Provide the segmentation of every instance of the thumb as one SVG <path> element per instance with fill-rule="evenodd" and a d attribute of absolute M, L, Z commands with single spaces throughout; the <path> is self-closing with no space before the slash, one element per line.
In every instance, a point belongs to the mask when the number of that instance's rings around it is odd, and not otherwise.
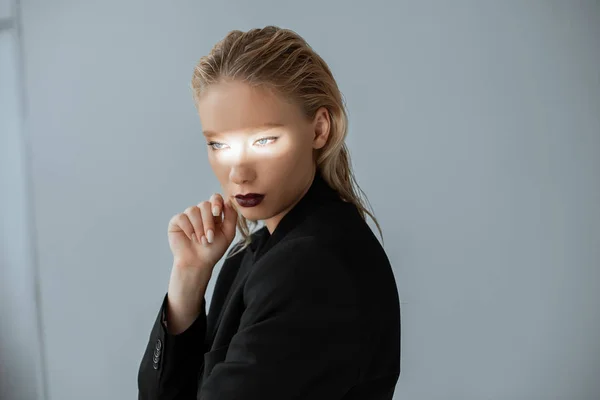
<path fill-rule="evenodd" d="M 238 217 L 237 210 L 233 207 L 229 201 L 226 201 L 224 209 L 224 218 L 221 227 L 221 229 L 228 241 L 231 242 L 235 236 L 236 230 L 236 225 Z"/>

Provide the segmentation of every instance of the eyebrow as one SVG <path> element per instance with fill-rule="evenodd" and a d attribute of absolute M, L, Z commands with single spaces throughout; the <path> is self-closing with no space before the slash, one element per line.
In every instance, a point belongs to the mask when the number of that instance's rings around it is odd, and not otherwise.
<path fill-rule="evenodd" d="M 283 127 L 284 125 L 280 123 L 268 122 L 255 127 L 249 128 L 246 130 L 253 132 L 268 129 L 279 127 Z M 204 136 L 208 137 L 209 136 L 215 136 L 219 135 L 219 133 L 207 130 L 203 131 Z"/>

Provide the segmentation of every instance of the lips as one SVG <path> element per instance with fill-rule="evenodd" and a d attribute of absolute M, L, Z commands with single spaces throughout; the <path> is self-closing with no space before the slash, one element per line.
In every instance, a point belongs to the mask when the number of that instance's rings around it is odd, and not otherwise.
<path fill-rule="evenodd" d="M 236 195 L 235 198 L 238 204 L 243 207 L 253 207 L 261 203 L 265 195 L 253 193 L 248 193 L 250 194 L 240 195 Z"/>

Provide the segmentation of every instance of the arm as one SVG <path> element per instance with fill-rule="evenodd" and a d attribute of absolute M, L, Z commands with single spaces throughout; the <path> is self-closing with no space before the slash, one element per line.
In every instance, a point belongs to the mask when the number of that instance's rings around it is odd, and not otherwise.
<path fill-rule="evenodd" d="M 289 398 L 316 399 L 329 399 L 340 398 L 355 382 L 358 377 L 361 353 L 358 320 L 357 290 L 341 263 L 323 248 L 310 239 L 298 239 L 282 245 L 256 264 L 247 281 L 244 294 L 246 309 L 242 315 L 238 331 L 232 338 L 224 362 L 216 364 L 201 386 L 199 398 L 203 400 L 223 400 L 246 399 L 277 400 Z"/>
<path fill-rule="evenodd" d="M 203 356 L 206 351 L 205 341 L 206 327 L 206 321 L 205 300 L 202 300 L 200 314 L 184 332 L 175 335 L 169 332 L 166 326 L 168 297 L 168 293 L 164 298 L 163 302 L 151 332 L 148 343 L 139 368 L 138 377 L 138 400 L 179 399 L 195 399 L 197 390 L 198 374 L 203 362 Z"/>
<path fill-rule="evenodd" d="M 204 296 L 210 276 L 208 273 L 200 273 L 174 264 L 168 290 L 154 324 L 138 373 L 138 399 L 194 399 L 197 391 L 198 373 L 202 366 L 203 356 L 206 351 L 205 341 L 206 329 L 206 309 Z"/>
<path fill-rule="evenodd" d="M 192 400 L 196 398 L 199 376 L 204 360 L 204 355 L 210 347 L 206 340 L 207 319 L 205 293 L 211 276 L 206 274 L 196 275 L 174 264 L 169 283 L 168 293 L 165 297 L 151 332 L 148 343 L 139 368 L 138 377 L 138 400 L 156 400 L 171 399 Z M 236 268 L 243 254 L 239 254 L 225 259 L 215 289 L 222 285 L 223 272 Z"/>

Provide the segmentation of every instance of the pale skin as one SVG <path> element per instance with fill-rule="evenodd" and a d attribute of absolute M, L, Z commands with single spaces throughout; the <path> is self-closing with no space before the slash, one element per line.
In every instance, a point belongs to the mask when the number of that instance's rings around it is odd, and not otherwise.
<path fill-rule="evenodd" d="M 198 101 L 198 111 L 208 147 L 208 161 L 220 183 L 222 191 L 172 217 L 168 226 L 169 243 L 174 259 L 168 290 L 167 323 L 170 333 L 177 334 L 186 330 L 197 317 L 215 264 L 222 258 L 234 239 L 238 212 L 249 220 L 263 221 L 271 234 L 280 221 L 308 190 L 316 172 L 315 152 L 327 143 L 331 123 L 328 111 L 323 107 L 318 110 L 313 118 L 306 118 L 297 104 L 268 89 L 253 87 L 240 81 L 223 81 L 207 87 Z M 234 198 L 236 194 L 256 193 L 266 195 L 258 206 L 247 208 L 239 206 Z"/>

